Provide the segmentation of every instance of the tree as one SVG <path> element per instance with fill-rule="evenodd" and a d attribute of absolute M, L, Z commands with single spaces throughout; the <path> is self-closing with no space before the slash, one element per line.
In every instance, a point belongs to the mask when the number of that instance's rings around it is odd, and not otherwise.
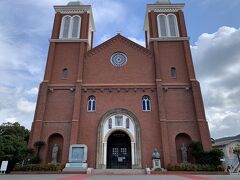
<path fill-rule="evenodd" d="M 12 170 L 12 169 L 17 162 L 21 162 L 26 156 L 27 152 L 27 146 L 29 135 L 29 130 L 28 130 L 23 126 L 16 122 L 17 123 L 11 123 L 7 122 L 9 123 L 4 123 L 0 125 L 0 162 L 4 160 L 9 160 L 8 171 Z"/>
<path fill-rule="evenodd" d="M 43 141 L 39 140 L 38 142 L 37 140 L 34 144 L 35 149 L 36 147 L 37 153 L 37 154 L 30 159 L 30 163 L 35 164 L 39 164 L 41 161 L 41 159 L 39 155 L 40 153 L 41 148 L 47 144 Z"/>
<path fill-rule="evenodd" d="M 42 147 L 45 146 L 46 143 L 44 141 L 38 140 L 40 141 L 36 141 L 34 144 L 34 146 L 37 150 L 37 155 L 39 158 L 39 154 Z"/>

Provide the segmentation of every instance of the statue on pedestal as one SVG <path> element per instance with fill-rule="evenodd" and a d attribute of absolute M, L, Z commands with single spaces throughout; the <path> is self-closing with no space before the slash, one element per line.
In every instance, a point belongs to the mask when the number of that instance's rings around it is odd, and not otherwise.
<path fill-rule="evenodd" d="M 59 149 L 57 144 L 54 144 L 52 149 L 52 153 L 51 160 L 52 158 L 51 163 L 56 164 L 57 162 L 58 149 Z"/>
<path fill-rule="evenodd" d="M 154 170 L 158 168 L 161 168 L 160 154 L 157 150 L 156 148 L 155 148 L 152 154 L 152 156 L 153 170 Z"/>

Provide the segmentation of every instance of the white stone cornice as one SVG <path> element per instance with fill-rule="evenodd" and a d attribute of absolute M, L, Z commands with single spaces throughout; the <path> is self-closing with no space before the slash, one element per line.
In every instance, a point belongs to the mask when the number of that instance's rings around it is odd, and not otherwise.
<path fill-rule="evenodd" d="M 157 41 L 186 41 L 190 40 L 190 37 L 160 37 L 158 38 L 150 38 L 150 42 Z"/>
<path fill-rule="evenodd" d="M 54 6 L 55 11 L 56 13 L 58 12 L 62 14 L 69 14 L 82 13 L 86 12 L 90 13 L 91 11 L 91 6 L 89 5 L 82 5 L 80 6 Z"/>
<path fill-rule="evenodd" d="M 175 8 L 157 8 L 153 9 L 154 12 L 177 12 L 181 9 Z M 149 10 L 149 12 L 153 11 L 151 10 Z"/>
<path fill-rule="evenodd" d="M 150 12 L 152 11 L 157 12 L 174 12 L 183 11 L 183 9 L 185 4 L 148 4 L 147 7 L 147 11 Z"/>
<path fill-rule="evenodd" d="M 66 43 L 79 42 L 83 42 L 88 43 L 88 39 L 49 39 L 49 42 L 55 42 Z"/>

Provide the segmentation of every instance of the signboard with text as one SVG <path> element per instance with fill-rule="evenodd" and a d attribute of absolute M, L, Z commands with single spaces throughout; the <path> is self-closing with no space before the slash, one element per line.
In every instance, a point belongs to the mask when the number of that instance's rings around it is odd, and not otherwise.
<path fill-rule="evenodd" d="M 4 173 L 7 169 L 8 163 L 8 161 L 2 161 L 1 166 L 1 173 L 3 171 Z"/>

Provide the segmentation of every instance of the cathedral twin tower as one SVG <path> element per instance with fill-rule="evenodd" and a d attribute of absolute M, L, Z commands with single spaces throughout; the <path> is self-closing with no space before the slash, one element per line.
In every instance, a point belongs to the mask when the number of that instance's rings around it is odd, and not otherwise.
<path fill-rule="evenodd" d="M 107 168 L 122 169 L 130 169 L 152 167 L 151 154 L 155 148 L 160 152 L 162 166 L 172 165 L 183 162 L 183 158 L 181 154 L 181 145 L 188 145 L 193 141 L 198 141 L 202 143 L 204 150 L 209 150 L 211 146 L 209 131 L 205 115 L 199 83 L 196 79 L 190 50 L 189 39 L 186 30 L 183 11 L 184 4 L 172 4 L 167 0 L 160 0 L 156 3 L 147 5 L 144 25 L 146 44 L 146 48 L 135 43 L 119 34 L 96 47 L 93 47 L 93 33 L 95 29 L 91 5 L 83 5 L 78 2 L 72 2 L 65 6 L 54 6 L 56 13 L 50 42 L 47 62 L 44 79 L 40 85 L 36 109 L 30 139 L 29 146 L 33 146 L 34 142 L 41 140 L 46 142 L 40 153 L 43 164 L 52 163 L 52 148 L 57 145 L 58 151 L 55 161 L 62 164 L 70 163 L 71 156 L 78 156 L 73 147 L 84 147 L 85 160 L 80 162 L 87 163 L 88 167 L 103 169 Z M 192 163 L 192 157 L 188 154 L 187 161 Z"/>

